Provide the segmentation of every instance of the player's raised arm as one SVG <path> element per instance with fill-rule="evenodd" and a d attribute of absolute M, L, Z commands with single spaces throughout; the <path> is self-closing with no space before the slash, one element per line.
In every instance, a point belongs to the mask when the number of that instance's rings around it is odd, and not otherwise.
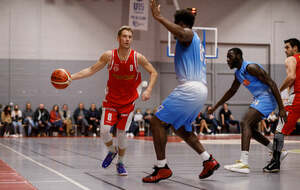
<path fill-rule="evenodd" d="M 99 71 L 105 67 L 107 63 L 109 63 L 111 59 L 112 53 L 111 51 L 108 51 L 101 55 L 101 56 L 97 62 L 97 63 L 93 65 L 78 72 L 71 75 L 72 80 L 76 80 L 92 76 L 94 74 Z"/>
<path fill-rule="evenodd" d="M 142 66 L 150 75 L 150 79 L 149 84 L 147 88 L 143 93 L 142 96 L 142 100 L 145 101 L 149 99 L 150 99 L 151 93 L 154 86 L 156 82 L 157 78 L 158 75 L 156 70 L 150 62 L 142 55 L 138 53 L 138 64 Z"/>
<path fill-rule="evenodd" d="M 192 24 L 189 26 L 182 23 L 176 23 L 176 15 L 175 18 L 175 23 L 172 22 L 168 20 L 160 14 L 160 6 L 157 0 L 150 0 L 150 5 L 153 17 L 167 28 L 176 38 L 178 40 L 181 42 L 191 42 L 193 38 L 193 32 L 191 29 L 193 24 Z M 194 18 L 189 19 L 193 21 L 191 22 L 194 23 Z"/>

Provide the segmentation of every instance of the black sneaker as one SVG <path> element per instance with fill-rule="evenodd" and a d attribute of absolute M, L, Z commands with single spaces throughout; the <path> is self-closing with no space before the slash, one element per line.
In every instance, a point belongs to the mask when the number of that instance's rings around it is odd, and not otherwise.
<path fill-rule="evenodd" d="M 271 173 L 276 173 L 280 171 L 280 161 L 275 161 L 277 160 L 272 159 L 269 164 L 265 167 L 263 169 L 264 172 Z"/>

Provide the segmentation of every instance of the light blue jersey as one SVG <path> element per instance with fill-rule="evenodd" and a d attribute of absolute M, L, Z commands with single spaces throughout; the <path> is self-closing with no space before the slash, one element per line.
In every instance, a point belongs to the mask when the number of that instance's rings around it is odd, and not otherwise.
<path fill-rule="evenodd" d="M 200 39 L 196 32 L 194 32 L 194 36 L 192 41 L 190 45 L 187 47 L 183 46 L 177 41 L 176 45 L 175 54 L 175 73 L 176 71 L 177 80 L 181 82 L 188 81 L 200 81 L 204 83 L 205 84 L 207 84 L 206 77 L 206 71 L 205 52 Z"/>
<path fill-rule="evenodd" d="M 250 106 L 254 108 L 260 112 L 266 117 L 273 111 L 276 109 L 277 103 L 275 98 L 273 95 L 271 90 L 268 85 L 267 85 L 262 82 L 256 77 L 252 75 L 249 74 L 246 69 L 249 64 L 256 64 L 251 62 L 243 61 L 241 68 L 235 71 L 235 75 L 239 82 L 245 86 L 251 93 L 254 97 L 254 100 Z M 259 67 L 263 68 L 261 65 L 257 64 Z"/>
<path fill-rule="evenodd" d="M 175 70 L 177 78 L 180 84 L 173 90 L 169 96 L 165 99 L 155 115 L 162 121 L 166 123 L 171 124 L 176 130 L 183 126 L 186 131 L 192 131 L 192 123 L 195 119 L 203 107 L 207 97 L 206 77 L 206 73 L 205 52 L 201 44 L 201 42 L 196 32 L 194 32 L 193 40 L 192 40 L 191 44 L 187 47 L 182 46 L 179 42 L 177 42 L 175 52 Z"/>

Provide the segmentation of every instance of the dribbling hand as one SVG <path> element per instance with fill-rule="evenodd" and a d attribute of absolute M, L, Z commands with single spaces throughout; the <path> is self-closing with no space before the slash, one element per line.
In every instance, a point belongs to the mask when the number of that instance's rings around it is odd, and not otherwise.
<path fill-rule="evenodd" d="M 151 95 L 151 93 L 147 90 L 145 90 L 142 94 L 142 101 L 146 101 L 150 99 Z"/>

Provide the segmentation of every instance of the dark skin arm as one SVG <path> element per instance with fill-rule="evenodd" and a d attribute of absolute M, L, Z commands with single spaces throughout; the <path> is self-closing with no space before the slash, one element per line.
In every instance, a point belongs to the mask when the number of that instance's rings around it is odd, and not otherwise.
<path fill-rule="evenodd" d="M 261 67 L 256 64 L 249 64 L 246 69 L 247 69 L 248 73 L 258 78 L 260 81 L 269 86 L 276 100 L 279 107 L 279 115 L 285 122 L 287 117 L 286 112 L 284 109 L 284 106 L 282 101 L 281 96 L 276 84 L 270 77 Z"/>
<path fill-rule="evenodd" d="M 163 25 L 173 34 L 180 43 L 185 43 L 192 42 L 192 41 L 194 35 L 192 30 L 183 24 L 184 25 L 179 25 L 172 22 L 163 17 L 160 13 L 160 6 L 157 0 L 150 0 L 150 5 L 153 17 Z"/>
<path fill-rule="evenodd" d="M 238 90 L 240 86 L 240 83 L 236 77 L 235 78 L 231 86 L 231 87 L 224 95 L 217 103 L 214 107 L 213 105 L 212 111 L 211 109 L 208 113 L 210 114 L 214 112 L 219 106 L 224 104 L 226 102 L 232 97 L 233 97 Z"/>

